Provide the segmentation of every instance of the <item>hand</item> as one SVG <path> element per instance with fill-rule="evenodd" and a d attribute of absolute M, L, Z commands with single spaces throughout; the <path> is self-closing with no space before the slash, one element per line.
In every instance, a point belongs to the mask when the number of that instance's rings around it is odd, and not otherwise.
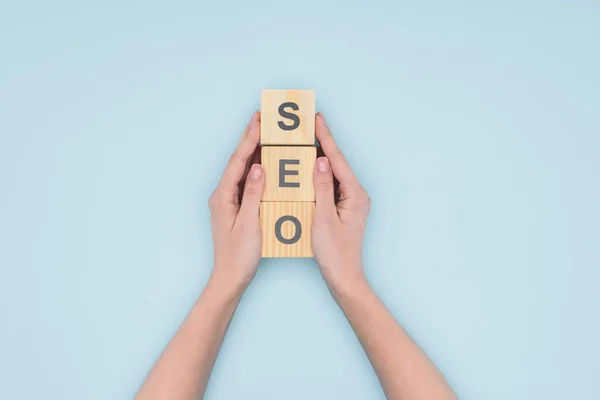
<path fill-rule="evenodd" d="M 209 201 L 214 247 L 214 264 L 211 279 L 218 279 L 235 285 L 239 289 L 244 290 L 255 276 L 261 256 L 262 237 L 259 219 L 259 210 L 260 202 L 265 186 L 264 172 L 261 164 L 253 164 L 248 171 L 248 167 L 253 161 L 260 137 L 260 114 L 255 111 L 236 149 L 230 158 L 226 168 L 217 187 L 211 196 Z M 243 196 L 239 195 L 243 189 Z"/>
<path fill-rule="evenodd" d="M 330 290 L 337 291 L 342 290 L 345 286 L 358 284 L 366 282 L 362 262 L 362 248 L 365 227 L 370 206 L 370 200 L 366 192 L 362 187 L 339 148 L 338 148 L 323 116 L 320 112 L 316 117 L 315 126 L 316 136 L 326 157 L 319 157 L 315 165 L 314 176 L 314 181 L 316 196 L 316 207 L 312 231 L 313 250 L 317 264 Z M 334 176 L 339 182 L 340 198 L 336 206 L 334 198 Z"/>

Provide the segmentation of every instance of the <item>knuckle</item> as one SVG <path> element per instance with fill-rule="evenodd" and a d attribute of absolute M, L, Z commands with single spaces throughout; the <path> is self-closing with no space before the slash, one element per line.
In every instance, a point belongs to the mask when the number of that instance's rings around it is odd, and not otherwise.
<path fill-rule="evenodd" d="M 330 155 L 331 158 L 338 159 L 344 159 L 344 154 L 340 147 L 334 142 L 332 147 L 334 147 L 333 154 Z"/>
<path fill-rule="evenodd" d="M 252 197 L 256 196 L 259 192 L 257 185 L 251 184 L 246 184 L 244 188 L 244 196 L 252 196 Z"/>
<path fill-rule="evenodd" d="M 355 201 L 357 206 L 363 207 L 369 209 L 371 204 L 371 199 L 367 192 L 363 190 L 361 190 L 361 192 L 356 196 L 356 200 Z"/>
<path fill-rule="evenodd" d="M 240 155 L 238 150 L 237 150 L 233 152 L 229 158 L 228 163 L 231 164 L 239 163 L 244 161 Z"/>
<path fill-rule="evenodd" d="M 209 198 L 208 202 L 208 206 L 210 210 L 214 210 L 216 208 L 218 201 L 217 203 L 216 193 L 213 193 Z"/>
<path fill-rule="evenodd" d="M 208 201 L 208 205 L 210 210 L 213 211 L 220 209 L 221 205 L 222 203 L 223 205 L 223 196 L 219 189 L 216 189 L 210 196 Z"/>
<path fill-rule="evenodd" d="M 326 191 L 333 190 L 334 188 L 334 183 L 332 179 L 326 179 L 318 182 L 317 183 L 317 188 L 322 191 Z"/>

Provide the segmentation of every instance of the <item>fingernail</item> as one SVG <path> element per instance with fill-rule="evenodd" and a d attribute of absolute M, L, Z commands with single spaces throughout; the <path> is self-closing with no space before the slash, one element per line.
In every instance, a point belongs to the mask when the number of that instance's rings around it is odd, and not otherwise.
<path fill-rule="evenodd" d="M 324 115 L 323 116 L 322 112 L 319 112 L 317 115 L 317 117 L 321 119 L 322 121 L 326 123 L 326 121 Z"/>
<path fill-rule="evenodd" d="M 330 170 L 330 165 L 328 159 L 325 157 L 321 157 L 317 160 L 318 164 L 318 168 L 319 172 L 329 172 Z"/>
<path fill-rule="evenodd" d="M 257 180 L 261 178 L 262 174 L 262 169 L 260 165 L 256 164 L 254 164 L 251 169 L 250 175 L 251 177 L 251 179 L 253 179 Z"/>

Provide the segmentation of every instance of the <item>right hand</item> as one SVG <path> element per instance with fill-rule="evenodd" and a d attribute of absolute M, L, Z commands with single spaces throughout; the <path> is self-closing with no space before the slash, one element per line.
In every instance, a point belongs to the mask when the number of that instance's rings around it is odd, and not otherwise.
<path fill-rule="evenodd" d="M 324 278 L 331 291 L 338 292 L 346 287 L 366 282 L 362 262 L 362 251 L 364 232 L 370 205 L 370 198 L 362 187 L 336 143 L 322 114 L 318 113 L 315 120 L 315 132 L 325 156 L 317 159 L 314 172 L 314 181 L 316 196 L 316 206 L 312 231 L 312 242 L 315 259 Z M 340 199 L 336 205 L 334 197 L 334 176 L 339 181 Z"/>
<path fill-rule="evenodd" d="M 245 290 L 255 275 L 261 258 L 262 235 L 259 219 L 259 207 L 265 185 L 264 170 L 260 164 L 253 163 L 260 136 L 260 113 L 255 111 L 236 149 L 230 158 L 226 168 L 217 187 L 211 196 L 209 202 L 214 248 L 214 262 L 211 282 L 217 280 L 239 292 Z M 250 170 L 246 173 L 248 164 L 253 164 Z M 243 194 L 240 203 L 240 190 Z"/>

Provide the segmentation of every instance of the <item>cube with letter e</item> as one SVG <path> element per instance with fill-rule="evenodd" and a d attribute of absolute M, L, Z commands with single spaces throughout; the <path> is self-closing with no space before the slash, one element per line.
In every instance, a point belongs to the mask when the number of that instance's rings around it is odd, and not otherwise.
<path fill-rule="evenodd" d="M 261 151 L 261 161 L 265 171 L 266 185 L 262 200 L 265 201 L 315 201 L 315 195 L 313 181 L 313 173 L 316 157 L 316 148 L 312 146 L 264 146 Z"/>

